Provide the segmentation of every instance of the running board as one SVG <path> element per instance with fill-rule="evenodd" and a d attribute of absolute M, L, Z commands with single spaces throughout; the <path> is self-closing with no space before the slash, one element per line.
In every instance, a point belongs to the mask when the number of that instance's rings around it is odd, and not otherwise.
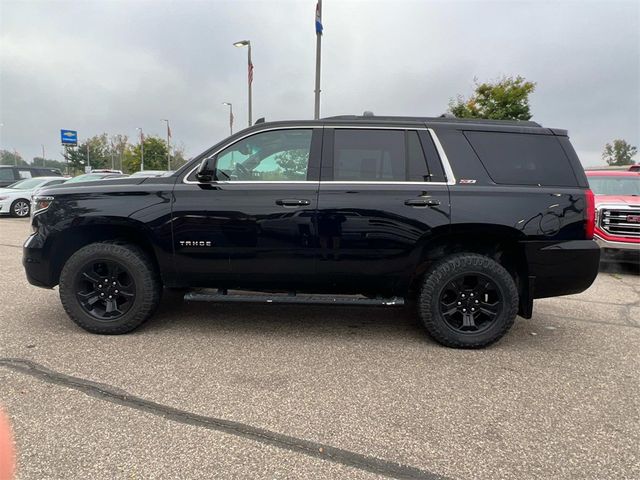
<path fill-rule="evenodd" d="M 218 293 L 206 293 L 199 291 L 186 293 L 184 296 L 185 301 L 252 303 L 287 304 L 322 304 L 368 306 L 404 306 L 405 300 L 399 297 L 383 298 L 368 298 L 357 296 L 337 295 L 303 295 L 291 294 L 235 293 L 230 294 L 223 290 L 219 290 Z"/>

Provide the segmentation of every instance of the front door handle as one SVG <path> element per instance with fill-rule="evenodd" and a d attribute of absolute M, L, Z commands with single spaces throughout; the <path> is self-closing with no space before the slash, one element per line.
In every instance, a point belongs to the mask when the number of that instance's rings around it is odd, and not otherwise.
<path fill-rule="evenodd" d="M 305 199 L 280 199 L 275 201 L 275 204 L 280 206 L 287 207 L 293 207 L 306 206 L 310 205 L 310 201 Z"/>
<path fill-rule="evenodd" d="M 442 203 L 440 201 L 432 199 L 409 199 L 405 200 L 404 204 L 408 206 L 415 207 L 433 207 L 438 206 Z"/>

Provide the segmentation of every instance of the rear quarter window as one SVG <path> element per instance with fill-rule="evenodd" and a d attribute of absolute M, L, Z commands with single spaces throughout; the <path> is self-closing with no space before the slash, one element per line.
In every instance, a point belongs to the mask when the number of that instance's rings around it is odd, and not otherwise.
<path fill-rule="evenodd" d="M 471 145 L 493 181 L 498 184 L 554 186 L 577 186 L 578 182 L 569 160 L 556 136 L 512 133 L 467 131 L 463 133 Z"/>

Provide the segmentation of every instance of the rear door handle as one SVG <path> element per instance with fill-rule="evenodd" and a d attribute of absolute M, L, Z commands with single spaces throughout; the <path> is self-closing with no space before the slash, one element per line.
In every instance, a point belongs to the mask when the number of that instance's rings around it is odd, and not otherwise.
<path fill-rule="evenodd" d="M 306 206 L 310 205 L 310 201 L 305 199 L 280 199 L 275 201 L 275 204 L 280 206 L 287 207 L 291 207 Z"/>
<path fill-rule="evenodd" d="M 408 206 L 415 207 L 432 207 L 441 205 L 440 201 L 432 199 L 407 199 L 409 200 L 405 200 L 404 204 Z"/>

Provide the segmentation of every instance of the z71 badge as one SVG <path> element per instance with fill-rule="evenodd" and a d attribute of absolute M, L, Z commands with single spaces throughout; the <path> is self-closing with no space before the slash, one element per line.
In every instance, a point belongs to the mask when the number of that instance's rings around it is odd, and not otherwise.
<path fill-rule="evenodd" d="M 212 246 L 212 242 L 210 241 L 179 241 L 179 245 L 183 247 L 210 247 Z"/>
<path fill-rule="evenodd" d="M 460 179 L 459 182 L 459 184 L 475 184 L 476 182 L 476 180 L 474 179 Z"/>

